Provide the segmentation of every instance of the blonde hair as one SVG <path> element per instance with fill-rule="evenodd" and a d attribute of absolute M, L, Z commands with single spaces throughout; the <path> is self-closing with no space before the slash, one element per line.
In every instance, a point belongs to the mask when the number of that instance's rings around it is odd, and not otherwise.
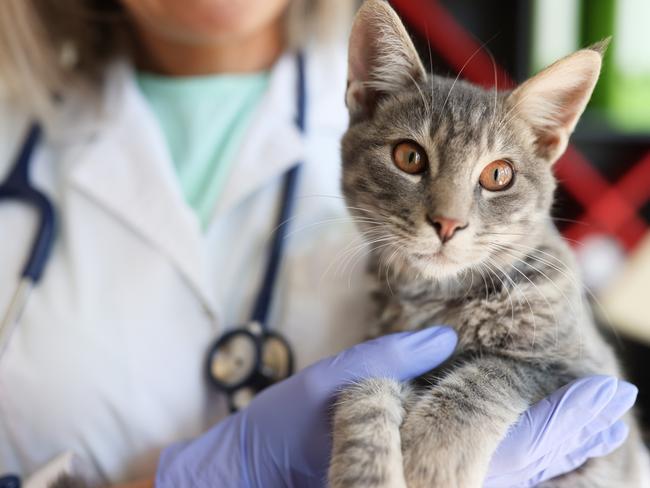
<path fill-rule="evenodd" d="M 25 105 L 27 109 L 37 113 L 47 111 L 51 104 L 52 95 L 60 92 L 64 86 L 81 81 L 99 82 L 104 68 L 110 60 L 121 55 L 130 55 L 133 43 L 125 10 L 118 0 L 0 0 L 0 94 Z M 356 0 L 292 0 L 287 17 L 288 39 L 292 46 L 300 45 L 312 37 L 340 36 L 347 29 L 357 2 Z"/>

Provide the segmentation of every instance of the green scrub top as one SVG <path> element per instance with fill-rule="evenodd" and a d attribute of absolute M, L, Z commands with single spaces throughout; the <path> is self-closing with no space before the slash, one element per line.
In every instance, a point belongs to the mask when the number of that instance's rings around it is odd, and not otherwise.
<path fill-rule="evenodd" d="M 152 109 L 164 136 L 186 201 L 194 211 L 204 231 L 210 222 L 214 208 L 230 170 L 236 162 L 236 157 L 250 123 L 253 115 L 268 87 L 270 73 L 233 74 L 181 77 L 170 77 L 141 72 L 137 74 L 137 84 Z"/>

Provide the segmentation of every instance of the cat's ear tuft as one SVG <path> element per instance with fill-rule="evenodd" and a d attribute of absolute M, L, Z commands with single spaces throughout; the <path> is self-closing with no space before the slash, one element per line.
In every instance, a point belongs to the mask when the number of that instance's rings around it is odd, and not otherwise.
<path fill-rule="evenodd" d="M 594 51 L 601 55 L 601 58 L 604 57 L 607 50 L 612 40 L 612 36 L 609 36 L 585 48 Z"/>
<path fill-rule="evenodd" d="M 386 0 L 366 0 L 360 8 L 354 20 L 349 43 L 348 76 L 348 85 L 346 93 L 346 102 L 352 119 L 359 119 L 371 115 L 379 99 L 387 94 L 399 91 L 409 85 L 422 82 L 426 76 L 425 71 L 418 54 L 404 26 L 395 12 Z"/>
<path fill-rule="evenodd" d="M 603 56 L 609 42 L 609 38 L 574 53 L 556 62 L 522 84 L 509 95 L 508 103 L 513 111 L 530 124 L 535 135 L 535 143 L 538 155 L 551 163 L 555 162 L 562 154 L 566 148 L 569 137 L 573 131 L 591 96 L 600 72 Z"/>

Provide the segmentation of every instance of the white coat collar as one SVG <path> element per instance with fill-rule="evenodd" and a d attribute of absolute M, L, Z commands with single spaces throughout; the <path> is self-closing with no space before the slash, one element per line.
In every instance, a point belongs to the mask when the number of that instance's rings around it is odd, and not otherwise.
<path fill-rule="evenodd" d="M 133 70 L 127 62 L 117 62 L 109 71 L 100 106 L 100 117 L 94 109 L 88 124 L 70 123 L 71 127 L 86 126 L 91 136 L 70 147 L 64 158 L 70 169 L 70 180 L 73 186 L 168 258 L 199 296 L 207 310 L 215 315 L 214 298 L 206 272 L 203 237 L 198 220 L 184 200 L 163 136 L 153 115 L 135 83 Z M 244 143 L 215 211 L 215 218 L 222 215 L 251 193 L 280 174 L 302 157 L 303 149 L 302 139 L 294 123 L 296 70 L 294 56 L 285 54 L 272 70 L 270 86 L 244 139 Z M 93 130 L 98 117 L 97 130 Z"/>
<path fill-rule="evenodd" d="M 297 81 L 297 65 L 294 55 L 287 54 L 278 61 L 271 75 L 270 88 L 257 110 L 252 123 L 244 138 L 243 143 L 224 187 L 223 193 L 216 206 L 214 216 L 216 218 L 225 213 L 248 195 L 286 171 L 304 157 L 304 146 L 302 137 L 295 123 L 297 111 L 296 93 Z"/>

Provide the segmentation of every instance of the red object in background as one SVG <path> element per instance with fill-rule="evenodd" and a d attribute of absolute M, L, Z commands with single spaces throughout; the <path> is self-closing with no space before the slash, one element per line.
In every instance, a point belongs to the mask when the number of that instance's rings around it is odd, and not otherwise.
<path fill-rule="evenodd" d="M 639 242 L 648 230 L 648 226 L 637 211 L 650 199 L 650 151 L 637 163 L 631 166 L 627 172 L 614 184 L 607 181 L 574 146 L 569 146 L 566 152 L 555 165 L 555 172 L 565 190 L 586 209 L 579 222 L 565 229 L 563 233 L 571 244 L 575 245 L 590 234 L 607 234 L 616 238 L 623 247 L 629 251 Z M 515 85 L 506 71 L 499 67 L 482 45 L 436 0 L 391 0 L 392 4 L 408 23 L 429 41 L 430 45 L 446 60 L 448 64 L 465 78 L 484 87 L 508 88 Z"/>

